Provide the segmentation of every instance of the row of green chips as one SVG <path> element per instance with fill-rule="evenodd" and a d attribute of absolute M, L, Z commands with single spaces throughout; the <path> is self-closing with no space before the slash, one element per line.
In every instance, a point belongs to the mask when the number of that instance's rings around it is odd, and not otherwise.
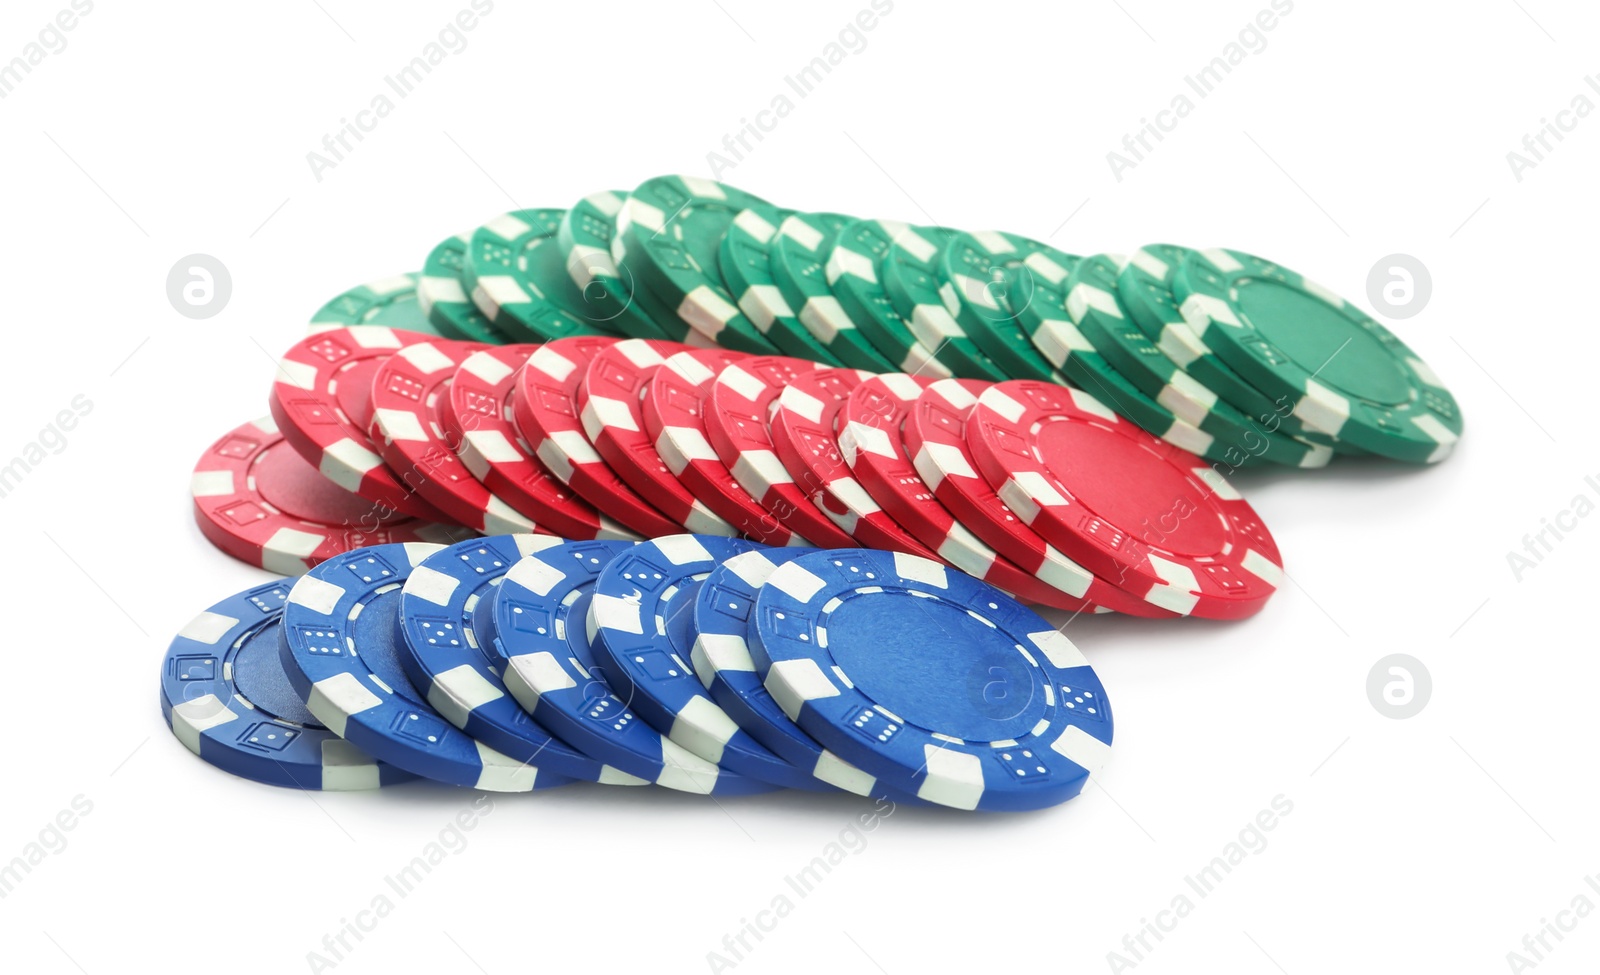
<path fill-rule="evenodd" d="M 1106 253 L 1084 258 L 1012 233 L 963 231 L 837 214 L 787 211 L 729 185 L 687 176 L 662 176 L 632 190 L 594 193 L 569 209 L 516 210 L 435 246 L 421 271 L 353 288 L 318 311 L 312 325 L 380 324 L 498 345 L 597 333 L 718 345 L 755 354 L 782 354 L 870 371 L 990 380 L 1037 379 L 1079 387 L 1146 430 L 1213 463 L 1235 467 L 1266 463 L 1307 468 L 1325 466 L 1335 453 L 1376 455 L 1421 464 L 1447 457 L 1463 429 L 1459 407 L 1433 371 L 1389 330 L 1346 300 L 1290 269 L 1239 251 L 1149 244 L 1127 259 Z"/>

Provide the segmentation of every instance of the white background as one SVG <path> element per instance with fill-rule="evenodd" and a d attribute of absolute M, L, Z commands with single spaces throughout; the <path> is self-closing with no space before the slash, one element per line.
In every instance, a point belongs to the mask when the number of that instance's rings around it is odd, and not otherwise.
<path fill-rule="evenodd" d="M 1341 460 L 1324 472 L 1255 472 L 1237 479 L 1278 536 L 1292 580 L 1260 616 L 1238 624 L 1079 619 L 1068 628 L 1107 684 L 1119 725 L 1112 763 L 1078 800 L 1040 814 L 984 817 L 901 810 L 736 965 L 739 972 L 1107 971 L 1124 935 L 1187 892 L 1195 907 L 1137 966 L 1138 972 L 1506 972 L 1523 936 L 1568 907 L 1600 862 L 1594 819 L 1595 571 L 1600 519 L 1584 520 L 1518 581 L 1506 556 L 1581 495 L 1600 497 L 1593 417 L 1596 119 L 1586 118 L 1519 183 L 1505 155 L 1586 88 L 1600 18 L 1575 2 L 1496 0 L 1454 5 L 1299 1 L 1250 56 L 1139 165 L 1115 180 L 1105 156 L 1252 21 L 1265 2 L 897 3 L 855 52 L 723 178 L 782 205 L 1016 231 L 1083 254 L 1166 240 L 1269 254 L 1364 302 L 1367 273 L 1387 253 L 1413 254 L 1431 268 L 1434 296 L 1424 312 L 1394 326 L 1459 395 L 1468 429 L 1455 457 L 1432 469 Z M 417 785 L 369 795 L 307 795 L 236 780 L 200 762 L 169 735 L 158 712 L 157 668 L 169 636 L 206 605 L 267 576 L 213 550 L 192 525 L 187 477 L 207 443 L 265 409 L 273 362 L 323 301 L 357 282 L 417 268 L 434 242 L 514 207 L 555 206 L 668 171 L 708 175 L 707 155 L 856 17 L 866 1 L 496 5 L 476 31 L 335 168 L 314 179 L 305 157 L 435 36 L 467 1 L 100 4 L 0 104 L 4 375 L 0 461 L 18 455 L 80 393 L 94 409 L 0 504 L 6 543 L 7 677 L 0 861 L 19 854 L 78 795 L 94 808 L 0 904 L 0 937 L 10 971 L 107 973 L 146 968 L 292 973 L 473 801 L 471 793 Z M 850 799 L 780 794 L 735 801 L 584 786 L 498 800 L 468 840 L 337 963 L 336 971 L 711 970 L 707 958 L 866 806 Z M 232 304 L 206 322 L 179 317 L 166 302 L 165 276 L 180 256 L 214 254 L 232 270 Z M 1367 671 L 1391 652 L 1412 653 L 1432 672 L 1433 700 L 1410 720 L 1384 718 L 1367 699 Z M 1294 809 L 1207 899 L 1183 884 L 1280 793 Z M 10 0 L 0 15 L 0 62 L 19 54 L 65 2 Z M 1588 916 L 1537 965 L 1540 973 L 1592 971 L 1600 957 L 1600 919 Z"/>

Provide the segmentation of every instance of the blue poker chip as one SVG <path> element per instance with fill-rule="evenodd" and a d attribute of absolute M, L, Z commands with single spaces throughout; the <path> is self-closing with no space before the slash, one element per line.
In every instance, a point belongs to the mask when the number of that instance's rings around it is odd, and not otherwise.
<path fill-rule="evenodd" d="M 500 792 L 521 792 L 571 783 L 572 779 L 554 775 L 495 751 L 452 726 L 422 700 L 402 669 L 398 612 L 402 587 L 412 570 L 444 547 L 433 543 L 384 544 L 356 550 L 321 563 L 295 582 L 285 607 L 279 647 L 285 672 L 309 711 L 328 728 L 382 760 L 436 781 Z"/>
<path fill-rule="evenodd" d="M 757 597 L 750 652 L 767 688 L 787 715 L 826 747 L 890 784 L 930 802 L 965 810 L 1025 810 L 1045 807 L 1073 798 L 1108 757 L 1113 729 L 1111 710 L 1100 681 L 1073 644 L 1046 621 L 994 587 L 935 562 L 913 556 L 870 550 L 835 550 L 804 555 L 774 570 Z"/>
<path fill-rule="evenodd" d="M 174 638 L 163 661 L 161 687 L 163 714 L 175 737 L 206 762 L 241 777 L 268 784 L 312 790 L 345 791 L 368 789 L 412 779 L 414 775 L 380 762 L 319 724 L 295 693 L 283 668 L 278 649 L 283 608 L 293 581 L 281 580 L 251 588 L 217 603 L 194 618 Z"/>
<path fill-rule="evenodd" d="M 493 637 L 492 620 L 493 592 L 509 569 L 523 557 L 562 544 L 562 539 L 547 535 L 517 534 L 472 539 L 450 546 L 427 557 L 405 580 L 399 604 L 399 621 L 405 645 L 399 660 L 414 688 L 425 689 L 427 703 L 453 725 L 479 741 L 519 761 L 534 764 L 548 773 L 610 784 L 645 785 L 646 781 L 599 762 L 573 749 L 537 724 L 509 693 L 498 671 L 500 661 L 487 646 Z M 486 605 L 491 612 L 478 613 Z"/>
<path fill-rule="evenodd" d="M 857 768 L 824 747 L 786 716 L 756 674 L 746 638 L 757 593 L 777 567 L 806 554 L 804 550 L 772 548 L 747 552 L 727 559 L 706 578 L 697 593 L 693 613 L 695 637 L 690 657 L 693 670 L 714 701 L 750 736 L 787 762 L 840 789 L 862 796 L 886 796 L 897 802 L 920 805 L 920 801 L 883 786 L 873 775 Z"/>
<path fill-rule="evenodd" d="M 597 579 L 607 564 L 634 546 L 624 541 L 571 541 L 523 558 L 508 572 L 494 598 L 495 636 L 492 649 L 504 662 L 505 685 L 539 723 L 585 754 L 654 783 L 683 792 L 731 795 L 771 791 L 774 786 L 728 771 L 663 737 L 614 695 L 592 649 L 595 639 L 589 612 Z"/>
<path fill-rule="evenodd" d="M 807 766 L 792 765 L 745 732 L 710 696 L 687 662 L 694 643 L 694 606 L 703 581 L 721 562 L 762 548 L 753 543 L 719 536 L 680 534 L 643 542 L 616 557 L 598 576 L 590 611 L 596 633 L 592 650 L 612 687 L 634 712 L 673 742 L 726 769 L 780 786 L 813 791 L 833 791 L 833 787 L 813 776 Z"/>

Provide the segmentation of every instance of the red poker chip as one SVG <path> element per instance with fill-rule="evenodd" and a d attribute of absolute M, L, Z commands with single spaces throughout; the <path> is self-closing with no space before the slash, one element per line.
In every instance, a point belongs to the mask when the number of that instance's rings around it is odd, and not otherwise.
<path fill-rule="evenodd" d="M 289 445 L 270 416 L 241 425 L 212 444 L 197 462 L 191 480 L 194 514 L 201 533 L 219 549 L 240 560 L 278 574 L 299 575 L 322 561 L 361 547 L 398 542 L 452 542 L 468 536 L 468 532 L 400 515 L 393 510 L 348 492 L 316 470 Z"/>
<path fill-rule="evenodd" d="M 730 350 L 681 352 L 669 358 L 655 373 L 647 387 L 643 403 L 646 426 L 660 455 L 677 478 L 706 505 L 744 534 L 763 543 L 780 546 L 807 546 L 809 542 L 789 529 L 739 485 L 707 439 L 704 415 L 716 375 L 723 367 L 747 356 Z"/>
<path fill-rule="evenodd" d="M 584 431 L 597 452 L 624 481 L 660 511 L 692 533 L 726 536 L 739 535 L 738 530 L 685 489 L 661 458 L 644 427 L 641 398 L 649 380 L 668 357 L 686 349 L 683 343 L 662 340 L 628 339 L 602 349 L 589 363 L 575 399 Z M 726 357 L 718 352 L 703 352 L 704 362 L 719 362 Z"/>
<path fill-rule="evenodd" d="M 364 325 L 330 329 L 307 336 L 284 353 L 268 400 L 271 413 L 286 441 L 315 468 L 347 490 L 409 516 L 431 521 L 448 521 L 447 517 L 417 494 L 386 467 L 369 434 L 372 379 L 384 360 L 401 349 L 428 340 L 429 336 L 384 327 Z"/>
<path fill-rule="evenodd" d="M 815 545 L 827 548 L 856 547 L 858 543 L 824 514 L 791 475 L 776 452 L 768 421 L 780 391 L 801 377 L 829 368 L 809 360 L 780 356 L 761 356 L 735 362 L 722 369 L 713 385 L 704 416 L 708 440 L 740 486 L 787 527 Z"/>
<path fill-rule="evenodd" d="M 544 466 L 587 502 L 608 513 L 632 531 L 651 537 L 681 533 L 681 527 L 653 506 L 619 478 L 596 451 L 583 430 L 576 406 L 576 396 L 590 361 L 604 349 L 621 340 L 610 336 L 574 336 L 545 343 L 528 358 L 512 389 L 512 411 L 516 426 Z"/>
<path fill-rule="evenodd" d="M 1068 556 L 1147 601 L 1181 614 L 1218 619 L 1238 619 L 1258 612 L 1282 580 L 1282 560 L 1274 540 L 1253 508 L 1205 461 L 1140 429 L 1083 391 L 1037 381 L 1017 380 L 996 384 L 980 396 L 967 425 L 967 443 L 980 470 L 1010 509 Z"/>
<path fill-rule="evenodd" d="M 509 398 L 518 372 L 537 345 L 527 344 L 490 347 L 468 357 L 456 371 L 440 418 L 448 437 L 459 446 L 459 456 L 470 472 L 490 490 L 550 532 L 571 539 L 639 539 L 638 535 L 599 513 L 546 469 L 515 426 Z"/>
<path fill-rule="evenodd" d="M 943 560 L 1024 600 L 1073 611 L 1096 610 L 1092 603 L 1056 590 L 1036 579 L 978 539 L 934 496 L 913 466 L 904 442 L 902 426 L 911 407 L 933 379 L 905 374 L 885 374 L 866 380 L 852 391 L 841 412 L 838 441 L 841 453 L 860 482 L 884 509 Z"/>
<path fill-rule="evenodd" d="M 1042 582 L 1069 595 L 1124 614 L 1153 618 L 1173 618 L 1176 613 L 1146 602 L 1100 578 L 1054 548 L 1010 510 L 976 468 L 965 441 L 966 424 L 980 394 L 994 383 L 980 380 L 945 379 L 931 384 L 912 405 L 903 428 L 905 443 L 917 471 L 939 501 L 974 534 Z"/>
<path fill-rule="evenodd" d="M 938 561 L 939 556 L 920 542 L 884 511 L 853 475 L 838 449 L 836 421 L 852 390 L 876 374 L 862 370 L 835 367 L 797 376 L 778 396 L 769 426 L 773 446 L 790 475 L 816 506 L 844 532 L 866 547 L 907 553 Z"/>
<path fill-rule="evenodd" d="M 495 495 L 476 478 L 456 454 L 460 442 L 449 439 L 440 418 L 448 397 L 448 389 L 462 361 L 488 347 L 481 343 L 438 339 L 406 346 L 384 361 L 375 374 L 372 389 L 373 415 L 369 431 L 387 465 L 422 496 L 459 523 L 486 534 L 526 533 L 542 530 L 532 520 Z"/>

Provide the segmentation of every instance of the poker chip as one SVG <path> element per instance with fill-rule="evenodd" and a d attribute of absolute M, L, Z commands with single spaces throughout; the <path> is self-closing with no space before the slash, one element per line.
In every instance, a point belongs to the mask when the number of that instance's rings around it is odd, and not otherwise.
<path fill-rule="evenodd" d="M 646 427 L 662 460 L 686 488 L 741 533 L 766 544 L 808 546 L 808 542 L 785 525 L 746 491 L 719 458 L 707 437 L 705 416 L 712 387 L 718 371 L 696 352 L 688 351 L 671 356 L 652 376 L 642 403 Z"/>
<path fill-rule="evenodd" d="M 846 310 L 830 286 L 827 264 L 841 230 L 857 218 L 835 213 L 807 213 L 788 216 L 782 221 L 769 249 L 769 267 L 780 294 L 809 333 L 838 361 L 845 366 L 876 372 L 895 368 L 858 329 L 856 321 Z"/>
<path fill-rule="evenodd" d="M 272 418 L 265 417 L 239 426 L 211 445 L 196 464 L 190 483 L 196 522 L 207 539 L 229 555 L 277 574 L 298 575 L 325 559 L 367 545 L 415 541 L 442 542 L 453 541 L 451 528 L 410 518 L 348 492 L 316 470 L 287 445 Z"/>
<path fill-rule="evenodd" d="M 1146 396 L 1107 362 L 1081 330 L 1072 314 L 1122 316 L 1119 303 L 1113 302 L 1100 307 L 1082 301 L 1068 309 L 1065 292 L 1056 292 L 1045 279 L 1030 275 L 1032 293 L 1028 301 L 1019 304 L 1019 316 L 1038 350 L 1063 374 L 1058 384 L 1065 385 L 1067 379 L 1088 391 L 1145 430 L 1174 445 L 1205 458 L 1235 467 L 1255 464 L 1255 457 L 1216 443 L 1215 439 Z M 1094 274 L 1115 276 L 1121 260 L 1114 255 L 1097 255 L 1077 261 L 1067 284 Z"/>
<path fill-rule="evenodd" d="M 935 247 L 906 224 L 897 221 L 857 220 L 841 228 L 827 257 L 826 278 L 843 309 L 883 358 L 895 364 L 894 370 L 938 379 L 950 376 L 952 372 L 940 357 L 938 344 L 929 345 L 914 335 L 914 327 L 886 292 L 886 262 L 895 244 L 904 240 L 922 249 Z"/>
<path fill-rule="evenodd" d="M 436 781 L 498 792 L 522 792 L 568 784 L 572 781 L 502 754 L 453 727 L 422 699 L 399 664 L 404 650 L 397 625 L 402 586 L 414 568 L 444 547 L 425 544 L 392 544 L 366 548 L 325 561 L 300 578 L 290 590 L 283 614 L 280 653 L 286 675 L 308 710 L 327 728 L 380 760 Z"/>
<path fill-rule="evenodd" d="M 889 374 L 869 379 L 853 389 L 839 416 L 838 449 L 856 477 L 882 508 L 942 561 L 1031 601 L 1076 612 L 1092 609 L 1091 604 L 1041 582 L 982 542 L 935 497 L 913 465 L 904 441 L 903 425 L 910 408 L 932 380 L 903 374 Z"/>
<path fill-rule="evenodd" d="M 459 444 L 447 441 L 440 415 L 448 401 L 448 387 L 462 362 L 484 348 L 482 344 L 437 340 L 405 346 L 383 362 L 374 377 L 372 388 L 373 415 L 369 431 L 389 469 L 457 523 L 488 534 L 536 531 L 536 524 L 495 495 L 478 480 L 455 453 Z"/>
<path fill-rule="evenodd" d="M 836 369 L 799 375 L 786 385 L 776 401 L 769 426 L 773 446 L 789 474 L 813 502 L 837 526 L 863 546 L 938 558 L 880 507 L 867 490 L 855 479 L 838 446 L 837 420 L 852 391 L 874 374 L 858 370 Z"/>
<path fill-rule="evenodd" d="M 674 534 L 682 529 L 622 481 L 596 451 L 583 430 L 575 397 L 591 360 L 604 349 L 620 341 L 611 336 L 583 336 L 550 342 L 535 351 L 517 374 L 510 402 L 516 427 L 548 470 L 596 509 L 607 511 L 630 530 L 646 536 Z"/>
<path fill-rule="evenodd" d="M 407 273 L 368 282 L 346 291 L 324 304 L 311 318 L 307 332 L 313 334 L 354 325 L 377 325 L 430 335 L 440 335 L 420 303 L 418 288 L 422 274 Z"/>
<path fill-rule="evenodd" d="M 632 711 L 674 743 L 723 768 L 775 786 L 829 792 L 831 788 L 813 776 L 809 766 L 793 766 L 748 734 L 715 703 L 688 663 L 695 642 L 694 613 L 698 593 L 707 576 L 723 562 L 756 549 L 752 543 L 720 537 L 683 534 L 643 543 L 617 555 L 597 577 L 590 610 L 595 636 L 591 647 L 612 688 L 626 700 Z"/>
<path fill-rule="evenodd" d="M 576 287 L 582 310 L 569 309 L 580 318 L 601 328 L 636 338 L 674 338 L 673 333 L 661 323 L 676 320 L 671 309 L 661 305 L 628 270 L 617 265 L 612 255 L 612 244 L 616 234 L 616 219 L 627 197 L 626 191 L 603 191 L 586 197 L 570 208 L 562 218 L 558 229 L 557 240 L 568 277 Z"/>
<path fill-rule="evenodd" d="M 435 246 L 426 259 L 423 274 L 416 288 L 417 300 L 428 321 L 441 336 L 457 340 L 499 344 L 509 341 L 508 336 L 484 317 L 471 300 L 464 278 L 470 234 L 462 234 L 448 238 Z"/>
<path fill-rule="evenodd" d="M 502 662 L 506 685 L 535 721 L 587 755 L 643 779 L 674 790 L 700 794 L 734 795 L 770 791 L 774 786 L 737 774 L 704 759 L 654 730 L 616 696 L 595 655 L 596 630 L 589 613 L 599 575 L 610 562 L 633 547 L 631 542 L 588 541 L 563 543 L 517 561 L 496 592 L 493 610 L 496 632 L 493 649 Z"/>
<path fill-rule="evenodd" d="M 1309 428 L 1293 413 L 1294 401 L 1287 398 L 1272 399 L 1246 381 L 1199 339 L 1184 319 L 1171 287 L 1178 268 L 1191 252 L 1188 248 L 1170 244 L 1149 244 L 1139 249 L 1128 261 L 1117 278 L 1117 291 L 1128 317 L 1179 368 L 1205 390 L 1214 390 L 1217 395 L 1272 432 L 1279 431 L 1312 443 L 1330 446 L 1340 453 L 1366 453 L 1351 445 Z"/>
<path fill-rule="evenodd" d="M 1086 392 L 1029 379 L 996 384 L 981 393 L 968 421 L 966 442 L 980 470 L 1012 511 L 1064 554 L 1150 603 L 1180 614 L 1219 619 L 1241 618 L 1259 611 L 1283 579 L 1282 559 L 1272 537 L 1254 510 L 1214 467 L 1138 428 Z"/>
<path fill-rule="evenodd" d="M 849 762 L 926 801 L 963 810 L 1023 810 L 1043 808 L 1074 797 L 1107 760 L 1114 731 L 1110 706 L 1100 681 L 1077 647 L 1054 627 L 995 588 L 934 562 L 908 555 L 867 550 L 813 552 L 775 569 L 756 598 L 751 655 L 774 699 L 801 728 Z M 950 676 L 950 681 L 928 679 L 935 674 Z"/>
<path fill-rule="evenodd" d="M 284 606 L 292 583 L 285 578 L 253 587 L 214 604 L 183 627 L 169 646 L 161 668 L 162 712 L 175 737 L 204 761 L 233 774 L 265 784 L 323 791 L 364 790 L 408 780 L 415 776 L 377 760 L 320 725 L 293 691 L 278 653 Z"/>
<path fill-rule="evenodd" d="M 1046 281 L 1045 293 L 1064 291 L 1067 277 L 1080 258 L 1018 234 L 991 232 L 956 232 L 945 245 L 936 259 L 941 297 L 963 334 L 1009 378 L 1054 379 L 1055 370 L 1033 344 L 1012 305 L 1029 301 L 1034 293 L 1030 285 L 1035 277 Z"/>
<path fill-rule="evenodd" d="M 820 511 L 808 492 L 794 480 L 775 450 L 768 420 L 780 391 L 799 377 L 823 369 L 818 363 L 783 356 L 755 357 L 729 363 L 717 374 L 704 413 L 707 438 L 726 467 L 744 490 L 783 525 L 815 545 L 823 547 L 855 547 L 856 541 Z"/>
<path fill-rule="evenodd" d="M 742 210 L 770 206 L 752 194 L 715 181 L 689 176 L 662 176 L 649 179 L 634 189 L 618 213 L 612 257 L 638 274 L 648 288 L 694 330 L 717 345 L 756 354 L 772 354 L 778 350 L 737 306 L 721 277 L 718 253 L 726 228 Z"/>
<path fill-rule="evenodd" d="M 768 207 L 757 207 L 741 211 L 729 224 L 719 248 L 718 262 L 722 278 L 739 308 L 764 336 L 784 354 L 827 364 L 838 364 L 833 356 L 802 324 L 776 284 L 771 264 L 771 250 L 778 233 L 778 225 L 793 213 Z"/>
<path fill-rule="evenodd" d="M 1191 252 L 1173 278 L 1173 290 L 1185 318 L 1202 341 L 1271 398 L 1292 400 L 1294 414 L 1307 426 L 1381 456 L 1415 463 L 1436 463 L 1450 455 L 1464 427 L 1459 406 L 1433 370 L 1384 326 L 1328 289 L 1282 266 L 1239 251 L 1210 249 Z"/>
<path fill-rule="evenodd" d="M 1143 601 L 1101 579 L 1054 548 L 1013 513 L 977 469 L 965 441 L 967 421 L 980 393 L 993 384 L 984 381 L 951 379 L 936 382 L 923 391 L 910 408 L 903 427 L 906 446 L 918 473 L 937 499 L 974 534 L 1036 578 L 1062 592 L 1105 609 L 1138 616 L 1167 618 L 1176 614 Z"/>
<path fill-rule="evenodd" d="M 945 227 L 916 227 L 903 230 L 896 235 L 880 261 L 882 289 L 921 344 L 933 352 L 953 376 L 997 380 L 1008 378 L 1002 369 L 989 358 L 970 337 L 951 309 L 958 304 L 953 288 L 940 277 L 939 256 L 957 232 Z"/>
<path fill-rule="evenodd" d="M 694 671 L 713 701 L 746 733 L 794 768 L 807 770 L 816 780 L 858 795 L 871 796 L 885 793 L 875 778 L 826 749 L 785 715 L 757 674 L 747 645 L 756 595 L 777 567 L 806 553 L 797 549 L 763 549 L 748 551 L 728 558 L 708 574 L 693 601 L 693 627 L 696 634 L 690 656 Z M 905 797 L 895 794 L 896 801 L 913 801 Z"/>
<path fill-rule="evenodd" d="M 739 531 L 698 500 L 679 482 L 661 458 L 644 427 L 641 399 L 647 383 L 667 357 L 685 349 L 680 343 L 657 340 L 628 339 L 603 348 L 590 360 L 575 399 L 584 431 L 596 451 L 624 481 L 661 512 L 691 533 L 734 536 Z M 715 350 L 692 352 L 709 366 L 741 354 Z"/>
<path fill-rule="evenodd" d="M 605 765 L 568 746 L 537 724 L 509 693 L 499 672 L 500 662 L 490 649 L 494 636 L 492 612 L 479 612 L 480 605 L 491 602 L 506 573 L 523 557 L 563 544 L 561 538 L 519 533 L 465 541 L 431 554 L 412 570 L 401 591 L 398 618 L 404 641 L 400 662 L 413 686 L 424 690 L 428 704 L 455 727 L 517 761 L 535 764 L 547 773 L 609 784 L 644 785 L 646 781 Z"/>
<path fill-rule="evenodd" d="M 295 344 L 282 357 L 269 397 L 269 409 L 285 440 L 305 459 L 342 488 L 406 515 L 430 521 L 449 520 L 386 467 L 368 433 L 372 415 L 371 394 L 374 375 L 385 360 L 400 349 L 429 340 L 426 336 L 382 326 L 363 325 L 335 328 L 313 334 Z"/>
<path fill-rule="evenodd" d="M 505 213 L 472 232 L 463 270 L 463 284 L 474 306 L 497 328 L 521 341 L 536 342 L 606 331 L 569 313 L 551 291 L 556 284 L 571 284 L 565 273 L 565 258 L 557 239 L 564 209 L 528 209 Z"/>
<path fill-rule="evenodd" d="M 537 345 L 510 345 L 478 351 L 461 362 L 448 389 L 448 403 L 441 408 L 441 423 L 450 442 L 459 444 L 459 459 L 488 490 L 553 534 L 576 539 L 615 538 L 636 539 L 640 537 L 598 512 L 546 469 L 515 425 L 510 399 L 517 374 Z"/>
<path fill-rule="evenodd" d="M 1066 307 L 1083 334 L 1114 369 L 1174 415 L 1211 436 L 1228 458 L 1255 459 L 1292 467 L 1314 468 L 1326 466 L 1333 457 L 1331 448 L 1300 441 L 1268 430 L 1188 377 L 1132 322 L 1120 300 L 1115 269 L 1108 261 L 1082 262 L 1082 271 L 1071 279 Z"/>

